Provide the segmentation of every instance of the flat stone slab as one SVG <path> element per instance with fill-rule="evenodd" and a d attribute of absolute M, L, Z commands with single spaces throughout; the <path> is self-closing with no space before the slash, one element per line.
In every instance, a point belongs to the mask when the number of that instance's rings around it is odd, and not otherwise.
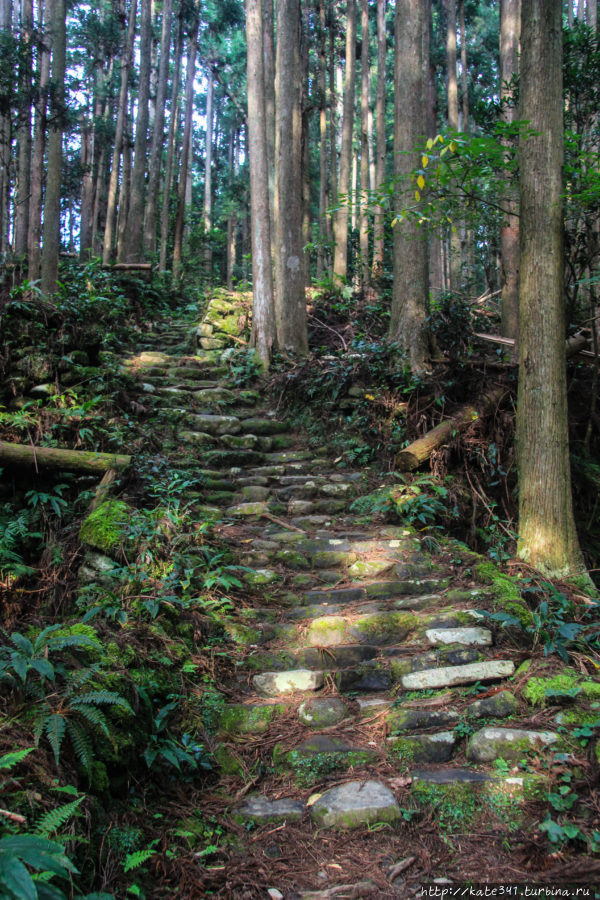
<path fill-rule="evenodd" d="M 432 735 L 412 735 L 404 737 L 390 737 L 386 739 L 386 745 L 392 749 L 393 755 L 403 762 L 432 763 L 440 763 L 448 761 L 452 755 L 457 740 L 452 732 L 440 732 Z"/>
<path fill-rule="evenodd" d="M 255 675 L 252 680 L 256 690 L 264 696 L 271 697 L 302 691 L 314 691 L 322 687 L 324 683 L 324 672 L 305 669 L 297 669 L 280 672 L 268 672 Z"/>
<path fill-rule="evenodd" d="M 298 709 L 299 718 L 301 723 L 312 728 L 321 728 L 331 726 L 337 724 L 349 715 L 348 707 L 341 698 L 330 697 L 328 698 L 312 698 L 303 702 Z"/>
<path fill-rule="evenodd" d="M 411 776 L 414 781 L 424 781 L 430 783 L 444 785 L 450 785 L 458 783 L 484 783 L 491 780 L 489 775 L 469 769 L 459 768 L 445 768 L 438 770 L 411 770 Z"/>
<path fill-rule="evenodd" d="M 227 509 L 227 514 L 233 516 L 261 516 L 270 511 L 267 503 L 260 501 L 256 501 L 254 502 L 247 502 L 238 504 Z"/>
<path fill-rule="evenodd" d="M 343 829 L 349 829 L 378 822 L 393 822 L 401 817 L 400 808 L 391 790 L 379 781 L 353 781 L 333 788 L 325 792 L 310 808 L 311 818 L 322 827 L 335 827 Z"/>
<path fill-rule="evenodd" d="M 357 700 L 361 717 L 369 717 L 388 710 L 392 704 L 392 701 L 387 699 L 374 697 L 372 698 L 366 697 L 368 698 L 358 698 Z"/>
<path fill-rule="evenodd" d="M 193 416 L 194 424 L 202 430 L 211 434 L 237 434 L 241 429 L 241 425 L 238 419 L 232 416 L 226 416 L 210 415 L 199 415 Z"/>
<path fill-rule="evenodd" d="M 515 696 L 509 691 L 501 691 L 491 696 L 477 700 L 467 706 L 464 711 L 467 716 L 476 718 L 485 716 L 496 717 L 504 717 L 516 713 L 519 705 Z"/>
<path fill-rule="evenodd" d="M 388 728 L 391 733 L 409 732 L 416 729 L 422 729 L 432 727 L 438 727 L 456 723 L 460 717 L 458 711 L 451 709 L 433 709 L 425 707 L 393 708 L 386 717 L 386 721 Z"/>
<path fill-rule="evenodd" d="M 467 748 L 467 758 L 476 762 L 490 762 L 498 758 L 502 758 L 508 761 L 517 761 L 529 750 L 551 746 L 559 740 L 559 735 L 553 732 L 506 728 L 483 728 L 470 737 Z"/>
<path fill-rule="evenodd" d="M 443 667 L 436 669 L 430 669 L 405 675 L 401 679 L 402 687 L 406 690 L 415 690 L 432 689 L 473 683 L 477 681 L 490 681 L 509 677 L 514 674 L 515 668 L 513 661 L 503 660 L 492 660 L 476 663 L 459 666 Z"/>
<path fill-rule="evenodd" d="M 262 823 L 287 821 L 289 822 L 298 821 L 303 815 L 305 808 L 304 804 L 290 798 L 284 798 L 277 800 L 271 800 L 264 796 L 248 797 L 244 805 L 235 810 L 235 814 L 246 820 L 252 820 Z"/>
<path fill-rule="evenodd" d="M 454 644 L 460 644 L 468 646 L 490 646 L 492 643 L 492 635 L 490 630 L 482 627 L 461 627 L 457 628 L 434 628 L 426 630 L 426 638 L 432 646 L 438 646 Z"/>

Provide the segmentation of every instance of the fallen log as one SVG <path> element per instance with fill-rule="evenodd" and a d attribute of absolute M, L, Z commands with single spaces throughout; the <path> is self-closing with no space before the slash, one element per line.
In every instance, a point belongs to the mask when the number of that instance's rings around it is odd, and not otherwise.
<path fill-rule="evenodd" d="M 479 400 L 477 405 L 469 404 L 460 407 L 451 418 L 443 421 L 423 436 L 401 451 L 395 458 L 395 466 L 399 471 L 406 472 L 416 469 L 431 456 L 434 451 L 445 443 L 458 431 L 463 430 L 475 420 L 490 413 L 494 409 L 498 407 L 504 398 L 509 396 L 509 392 L 504 388 L 498 388 L 487 393 Z"/>
<path fill-rule="evenodd" d="M 81 451 L 16 444 L 0 441 L 0 465 L 15 466 L 32 466 L 37 470 L 41 468 L 51 468 L 67 471 L 90 473 L 105 473 L 110 470 L 121 471 L 128 467 L 131 461 L 131 456 L 97 452 L 93 451 Z"/>
<path fill-rule="evenodd" d="M 565 350 L 567 359 L 585 350 L 590 345 L 587 338 L 583 333 L 579 333 L 567 339 L 565 343 Z M 515 343 L 514 339 L 498 335 L 493 335 L 481 333 L 474 333 L 473 336 L 479 339 L 499 345 L 510 347 L 514 347 Z"/>

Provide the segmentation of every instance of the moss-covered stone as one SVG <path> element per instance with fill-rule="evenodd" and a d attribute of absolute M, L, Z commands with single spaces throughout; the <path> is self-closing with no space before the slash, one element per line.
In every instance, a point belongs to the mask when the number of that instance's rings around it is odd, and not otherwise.
<path fill-rule="evenodd" d="M 417 616 L 409 612 L 395 612 L 393 613 L 375 613 L 362 616 L 353 621 L 349 628 L 349 633 L 356 641 L 372 644 L 381 644 L 392 641 L 401 642 L 405 640 L 411 632 L 415 631 L 420 623 Z"/>
<path fill-rule="evenodd" d="M 505 611 L 519 620 L 521 626 L 525 629 L 533 626 L 534 622 L 532 613 L 522 599 L 518 588 L 514 581 L 507 575 L 501 572 L 493 562 L 486 560 L 477 565 L 475 569 L 476 578 L 480 583 L 490 586 L 494 605 L 496 609 Z"/>
<path fill-rule="evenodd" d="M 581 677 L 577 672 L 572 669 L 565 668 L 562 672 L 546 677 L 531 677 L 523 689 L 522 693 L 524 697 L 531 705 L 541 707 L 555 703 L 557 699 L 565 699 L 570 696 L 574 698 L 582 690 Z"/>
<path fill-rule="evenodd" d="M 298 569 L 305 570 L 310 568 L 310 565 L 307 559 L 299 553 L 292 550 L 285 549 L 277 552 L 275 559 L 279 562 L 293 569 Z"/>
<path fill-rule="evenodd" d="M 311 646 L 335 646 L 343 643 L 346 636 L 346 622 L 343 616 L 325 616 L 311 622 L 308 630 L 307 643 Z"/>
<path fill-rule="evenodd" d="M 285 708 L 283 704 L 254 705 L 236 704 L 230 704 L 224 708 L 219 720 L 219 731 L 230 734 L 249 733 L 260 733 L 265 731 L 273 719 L 284 712 Z"/>
<path fill-rule="evenodd" d="M 135 516 L 135 510 L 125 502 L 113 499 L 104 502 L 83 521 L 79 533 L 80 540 L 85 545 L 106 554 L 111 557 L 118 558 L 121 553 L 132 550 L 135 542 L 131 533 L 131 526 L 132 520 Z"/>

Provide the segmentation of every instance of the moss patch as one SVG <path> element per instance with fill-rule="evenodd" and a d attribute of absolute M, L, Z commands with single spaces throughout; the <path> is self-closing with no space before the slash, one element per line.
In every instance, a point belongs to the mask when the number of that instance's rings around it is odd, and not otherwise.
<path fill-rule="evenodd" d="M 285 708 L 283 704 L 261 705 L 247 706 L 243 704 L 233 704 L 226 707 L 221 714 L 219 722 L 219 731 L 232 734 L 241 733 L 260 733 L 266 730 L 275 716 L 282 714 Z"/>
<path fill-rule="evenodd" d="M 479 583 L 491 586 L 491 594 L 495 608 L 506 612 L 518 619 L 522 627 L 526 629 L 533 626 L 533 615 L 521 597 L 518 587 L 510 576 L 503 573 L 490 561 L 485 561 L 478 564 L 475 569 L 476 578 Z"/>
<path fill-rule="evenodd" d="M 574 670 L 567 669 L 550 677 L 531 677 L 522 692 L 525 699 L 532 705 L 541 707 L 555 703 L 557 699 L 571 696 L 575 697 L 582 689 L 580 676 Z"/>
<path fill-rule="evenodd" d="M 135 510 L 126 503 L 118 500 L 108 500 L 95 509 L 82 523 L 79 533 L 80 540 L 87 546 L 100 551 L 114 558 L 124 551 L 132 549 L 134 543 L 130 528 L 132 519 L 135 515 Z"/>

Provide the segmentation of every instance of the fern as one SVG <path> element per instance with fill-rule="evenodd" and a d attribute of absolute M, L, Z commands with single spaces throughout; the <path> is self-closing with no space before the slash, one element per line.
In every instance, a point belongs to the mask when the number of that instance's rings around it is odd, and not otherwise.
<path fill-rule="evenodd" d="M 0 757 L 0 770 L 5 769 L 10 770 L 30 754 L 35 748 L 29 748 L 10 752 Z"/>
<path fill-rule="evenodd" d="M 125 873 L 139 867 L 154 855 L 156 851 L 154 848 L 158 841 L 154 840 L 147 848 L 127 854 L 123 865 L 123 869 Z"/>
<path fill-rule="evenodd" d="M 66 729 L 65 717 L 60 713 L 51 712 L 45 720 L 43 724 L 43 730 L 47 737 L 52 748 L 57 767 L 59 763 L 60 752 Z"/>
<path fill-rule="evenodd" d="M 93 751 L 91 743 L 88 736 L 85 731 L 78 722 L 69 720 L 67 723 L 67 727 L 71 744 L 76 755 L 84 769 L 89 773 L 91 771 L 93 760 Z"/>
<path fill-rule="evenodd" d="M 69 803 L 65 804 L 42 815 L 35 826 L 36 833 L 42 837 L 49 837 L 50 834 L 56 832 L 74 815 L 84 798 L 83 794 L 75 800 Z"/>

